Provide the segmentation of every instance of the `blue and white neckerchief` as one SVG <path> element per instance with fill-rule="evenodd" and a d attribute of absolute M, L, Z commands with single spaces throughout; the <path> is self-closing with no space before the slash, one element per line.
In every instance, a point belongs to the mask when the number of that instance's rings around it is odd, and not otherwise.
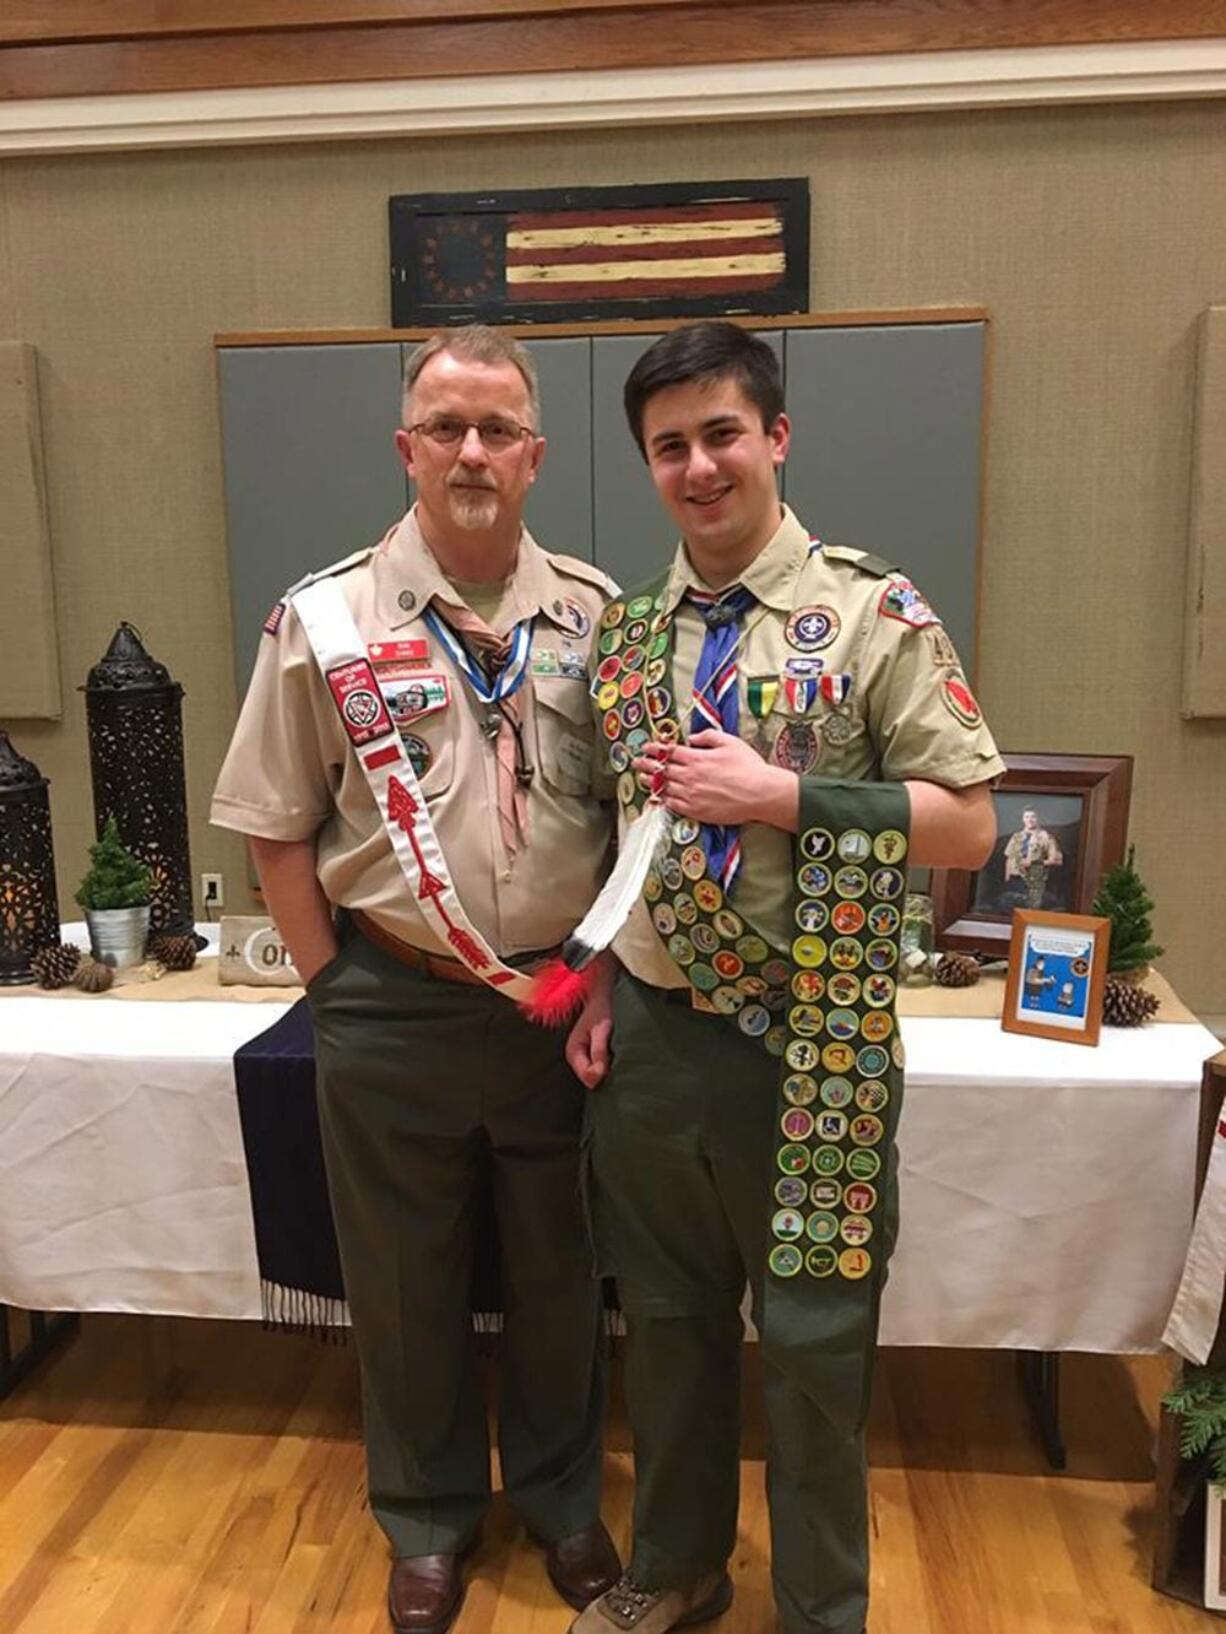
<path fill-rule="evenodd" d="M 529 617 L 519 623 L 501 645 L 505 645 L 507 657 L 492 678 L 472 654 L 453 628 L 431 605 L 423 614 L 424 621 L 463 676 L 480 702 L 489 705 L 496 705 L 512 697 L 526 679 L 530 655 L 533 619 Z"/>

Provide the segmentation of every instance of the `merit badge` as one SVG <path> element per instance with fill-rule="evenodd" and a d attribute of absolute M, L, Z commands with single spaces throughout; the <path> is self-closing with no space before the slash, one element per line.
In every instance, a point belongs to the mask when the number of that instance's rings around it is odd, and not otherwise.
<path fill-rule="evenodd" d="M 803 1145 L 790 1144 L 784 1146 L 778 1151 L 776 1161 L 779 1168 L 784 1174 L 797 1175 L 806 1172 L 810 1165 L 810 1151 Z"/>
<path fill-rule="evenodd" d="M 802 653 L 813 653 L 829 645 L 837 638 L 840 628 L 840 621 L 835 609 L 822 605 L 797 609 L 790 616 L 785 627 L 785 638 L 788 644 Z"/>
<path fill-rule="evenodd" d="M 861 1114 L 851 1121 L 849 1132 L 851 1140 L 858 1146 L 867 1147 L 877 1145 L 884 1136 L 884 1125 L 879 1117 L 871 1114 Z"/>
<path fill-rule="evenodd" d="M 774 959 L 764 963 L 759 974 L 771 987 L 782 988 L 786 983 L 790 974 L 790 967 L 785 959 Z"/>
<path fill-rule="evenodd" d="M 656 719 L 667 713 L 671 705 L 671 695 L 666 688 L 654 686 L 647 693 L 647 706 L 652 718 Z"/>
<path fill-rule="evenodd" d="M 860 1022 L 860 1030 L 864 1038 L 878 1044 L 888 1037 L 893 1030 L 893 1017 L 884 1010 L 878 1009 L 865 1014 Z"/>
<path fill-rule="evenodd" d="M 824 894 L 830 889 L 831 879 L 830 869 L 820 863 L 806 863 L 798 870 L 797 879 L 801 891 L 807 896 L 818 896 Z"/>
<path fill-rule="evenodd" d="M 858 1108 L 864 1112 L 875 1113 L 879 1112 L 888 1104 L 889 1094 L 887 1086 L 881 1080 L 869 1079 L 859 1084 L 855 1091 L 855 1101 Z"/>
<path fill-rule="evenodd" d="M 378 687 L 373 668 L 367 659 L 359 659 L 337 666 L 326 673 L 326 681 L 336 703 L 346 731 L 352 741 L 358 748 L 391 731 L 391 720 Z"/>
<path fill-rule="evenodd" d="M 722 907 L 723 893 L 719 885 L 711 879 L 700 879 L 695 881 L 693 893 L 694 901 L 703 911 L 714 914 Z"/>
<path fill-rule="evenodd" d="M 620 694 L 623 699 L 635 698 L 642 689 L 644 682 L 642 673 L 637 671 L 630 671 L 621 678 L 619 685 Z"/>
<path fill-rule="evenodd" d="M 879 612 L 883 616 L 897 620 L 913 628 L 926 628 L 940 623 L 938 616 L 918 589 L 907 579 L 896 579 L 887 584 L 879 603 Z"/>
<path fill-rule="evenodd" d="M 837 1218 L 829 1212 L 820 1211 L 811 1215 L 805 1225 L 805 1230 L 812 1241 L 821 1244 L 832 1242 L 837 1236 L 839 1228 Z"/>
<path fill-rule="evenodd" d="M 719 975 L 727 981 L 733 981 L 742 974 L 744 968 L 743 962 L 736 953 L 730 950 L 725 950 L 718 953 L 712 960 L 713 966 Z"/>
<path fill-rule="evenodd" d="M 821 1010 L 815 1005 L 799 1004 L 792 1007 L 788 1016 L 788 1023 L 792 1032 L 802 1037 L 814 1037 L 822 1030 L 823 1018 Z"/>
<path fill-rule="evenodd" d="M 810 1075 L 802 1073 L 794 1073 L 785 1078 L 782 1088 L 783 1097 L 793 1106 L 803 1107 L 812 1103 L 818 1094 L 816 1080 Z"/>
<path fill-rule="evenodd" d="M 688 977 L 690 985 L 705 994 L 712 992 L 719 984 L 718 977 L 708 964 L 697 962 L 689 968 Z"/>
<path fill-rule="evenodd" d="M 863 992 L 866 1004 L 874 1008 L 882 1008 L 889 1004 L 895 996 L 895 981 L 885 974 L 872 974 L 865 979 Z"/>
<path fill-rule="evenodd" d="M 803 935 L 793 940 L 792 955 L 795 963 L 804 968 L 815 969 L 825 961 L 827 954 L 827 946 L 819 935 Z"/>
<path fill-rule="evenodd" d="M 868 927 L 875 937 L 890 937 L 899 929 L 900 917 L 898 909 L 890 904 L 876 904 L 870 908 L 868 915 Z"/>
<path fill-rule="evenodd" d="M 763 939 L 752 933 L 737 940 L 736 951 L 747 964 L 757 964 L 766 960 L 769 955 L 769 948 Z"/>
<path fill-rule="evenodd" d="M 895 1066 L 901 1071 L 905 1066 L 905 1049 L 900 1035 L 896 1034 L 891 1043 L 891 1056 Z"/>
<path fill-rule="evenodd" d="M 691 932 L 691 938 L 695 947 L 700 953 L 709 956 L 719 948 L 719 940 L 711 926 L 701 922 L 695 922 L 688 915 L 681 922 L 692 927 Z M 718 979 L 712 985 L 718 985 Z"/>
<path fill-rule="evenodd" d="M 872 1259 L 868 1251 L 862 1248 L 849 1247 L 843 1250 L 838 1259 L 838 1270 L 843 1277 L 849 1280 L 860 1280 L 872 1270 Z"/>
<path fill-rule="evenodd" d="M 762 1005 L 748 1005 L 738 1017 L 738 1027 L 749 1036 L 758 1037 L 763 1036 L 770 1026 L 770 1014 Z"/>
<path fill-rule="evenodd" d="M 691 940 L 687 937 L 678 933 L 669 938 L 667 946 L 670 957 L 679 965 L 684 967 L 694 963 L 696 952 Z"/>
<path fill-rule="evenodd" d="M 854 1213 L 845 1217 L 840 1224 L 840 1235 L 843 1241 L 853 1247 L 862 1247 L 873 1235 L 873 1223 L 866 1217 Z"/>
<path fill-rule="evenodd" d="M 617 740 L 621 732 L 621 719 L 619 711 L 615 708 L 609 707 L 603 721 L 604 736 L 611 741 Z"/>
<path fill-rule="evenodd" d="M 892 940 L 878 939 L 869 943 L 863 952 L 870 969 L 883 973 L 893 968 L 897 962 L 898 950 Z"/>
<path fill-rule="evenodd" d="M 837 846 L 838 855 L 842 861 L 849 863 L 861 863 L 870 855 L 872 846 L 871 839 L 865 831 L 858 829 L 850 829 L 839 835 Z"/>
<path fill-rule="evenodd" d="M 725 908 L 716 912 L 714 916 L 714 925 L 720 936 L 730 941 L 734 941 L 744 934 L 744 922 L 732 910 Z"/>
<path fill-rule="evenodd" d="M 645 878 L 643 886 L 643 895 L 648 902 L 653 902 L 658 900 L 662 894 L 663 886 L 660 876 L 655 870 L 649 870 Z"/>
<path fill-rule="evenodd" d="M 874 871 L 871 877 L 870 884 L 873 896 L 888 901 L 899 897 L 905 889 L 905 877 L 899 868 L 884 866 Z"/>
<path fill-rule="evenodd" d="M 631 759 L 630 752 L 622 742 L 614 742 L 609 745 L 609 760 L 615 772 L 623 773 L 629 768 Z"/>
<path fill-rule="evenodd" d="M 846 1207 L 852 1214 L 866 1214 L 871 1212 L 878 1200 L 876 1190 L 872 1185 L 865 1182 L 853 1182 L 846 1187 L 843 1198 Z"/>
<path fill-rule="evenodd" d="M 786 1041 L 786 1029 L 779 1025 L 771 1026 L 763 1041 L 764 1046 L 768 1053 L 777 1058 L 782 1057 Z"/>
<path fill-rule="evenodd" d="M 825 1046 L 821 1053 L 821 1062 L 827 1073 L 837 1076 L 842 1076 L 851 1071 L 856 1062 L 856 1054 L 849 1044 L 841 1042 L 833 1042 Z"/>
<path fill-rule="evenodd" d="M 725 984 L 716 987 L 711 996 L 712 1004 L 717 1012 L 726 1015 L 736 1015 L 745 1004 L 745 996 L 734 988 Z"/>
<path fill-rule="evenodd" d="M 677 922 L 675 912 L 671 905 L 661 902 L 652 909 L 652 921 L 658 933 L 665 937 L 671 936 L 676 929 Z"/>
<path fill-rule="evenodd" d="M 855 1037 L 859 1029 L 859 1020 L 855 1012 L 849 1009 L 832 1010 L 827 1017 L 826 1024 L 827 1030 L 832 1037 L 838 1040 L 848 1040 Z"/>
<path fill-rule="evenodd" d="M 802 1252 L 792 1243 L 778 1243 L 772 1248 L 768 1258 L 768 1266 L 772 1273 L 783 1278 L 795 1276 L 800 1271 L 803 1261 Z"/>
<path fill-rule="evenodd" d="M 793 1241 L 803 1234 L 805 1226 L 804 1217 L 795 1208 L 782 1208 L 775 1213 L 772 1219 L 772 1233 L 778 1238 L 784 1241 Z"/>
<path fill-rule="evenodd" d="M 693 926 L 697 919 L 697 907 L 695 901 L 684 893 L 679 893 L 674 897 L 673 906 L 679 923 L 687 927 Z"/>
<path fill-rule="evenodd" d="M 817 1116 L 815 1127 L 818 1138 L 827 1144 L 835 1144 L 844 1138 L 848 1131 L 848 1118 L 841 1110 L 824 1110 Z"/>
<path fill-rule="evenodd" d="M 694 820 L 686 817 L 678 817 L 673 821 L 672 830 L 673 837 L 677 844 L 684 846 L 690 844 L 698 838 L 700 827 Z"/>
<path fill-rule="evenodd" d="M 824 1079 L 820 1089 L 821 1101 L 826 1107 L 837 1110 L 850 1104 L 853 1094 L 851 1083 L 847 1078 L 840 1076 L 829 1076 Z"/>
<path fill-rule="evenodd" d="M 650 661 L 647 665 L 645 671 L 647 685 L 652 688 L 659 687 L 667 674 L 667 663 L 661 657 Z M 665 688 L 663 695 L 667 698 L 672 698 Z"/>
<path fill-rule="evenodd" d="M 807 1194 L 806 1183 L 803 1178 L 792 1176 L 783 1176 L 775 1183 L 774 1194 L 777 1202 L 786 1207 L 797 1207 L 805 1202 Z"/>
<path fill-rule="evenodd" d="M 603 629 L 608 630 L 620 625 L 626 615 L 626 607 L 624 603 L 615 601 L 608 606 L 601 615 L 600 623 Z"/>
<path fill-rule="evenodd" d="M 861 988 L 860 980 L 853 974 L 843 971 L 838 971 L 830 977 L 828 984 L 828 993 L 832 1003 L 844 1008 L 852 1006 L 860 996 Z"/>
<path fill-rule="evenodd" d="M 621 712 L 622 722 L 625 729 L 637 728 L 645 718 L 645 711 L 641 700 L 637 698 L 632 698 L 624 703 Z M 650 778 L 646 787 L 650 788 Z M 627 679 L 635 679 L 634 676 Z"/>
<path fill-rule="evenodd" d="M 623 644 L 623 636 L 621 631 L 616 629 L 605 630 L 598 642 L 598 651 L 603 656 L 608 656 L 616 654 Z"/>
<path fill-rule="evenodd" d="M 857 901 L 841 901 L 835 905 L 832 915 L 832 927 L 840 934 L 853 935 L 859 932 L 865 924 L 866 916 L 863 908 Z"/>
<path fill-rule="evenodd" d="M 889 1056 L 887 1051 L 879 1045 L 867 1044 L 859 1052 L 855 1059 L 857 1069 L 863 1078 L 879 1078 L 889 1067 Z"/>
<path fill-rule="evenodd" d="M 798 1039 L 791 1042 L 786 1048 L 785 1057 L 789 1066 L 799 1072 L 810 1072 L 819 1062 L 819 1050 L 810 1040 Z"/>
<path fill-rule="evenodd" d="M 703 877 L 706 867 L 706 861 L 705 854 L 700 846 L 692 845 L 685 848 L 680 858 L 682 873 L 693 882 Z"/>
<path fill-rule="evenodd" d="M 814 1181 L 808 1192 L 810 1200 L 817 1209 L 830 1210 L 837 1207 L 842 1198 L 843 1187 L 837 1180 L 822 1178 Z"/>
<path fill-rule="evenodd" d="M 626 624 L 624 633 L 626 641 L 629 645 L 637 645 L 645 641 L 649 633 L 649 627 L 645 619 L 639 617 Z"/>
<path fill-rule="evenodd" d="M 844 1153 L 836 1146 L 823 1145 L 819 1147 L 813 1156 L 813 1170 L 817 1175 L 828 1178 L 838 1174 L 844 1167 Z"/>
<path fill-rule="evenodd" d="M 803 969 L 795 973 L 791 981 L 791 990 L 795 998 L 802 1003 L 812 1004 L 821 999 L 825 990 L 825 981 L 819 970 Z"/>
<path fill-rule="evenodd" d="M 808 860 L 820 862 L 828 860 L 834 851 L 835 845 L 834 835 L 828 830 L 816 828 L 806 830 L 800 840 L 800 850 Z"/>
<path fill-rule="evenodd" d="M 617 680 L 610 678 L 602 683 L 596 693 L 596 705 L 602 712 L 612 710 L 620 698 L 620 689 Z"/>
<path fill-rule="evenodd" d="M 834 876 L 834 889 L 841 898 L 856 899 L 864 895 L 868 888 L 868 879 L 863 869 L 852 864 L 839 869 Z"/>
<path fill-rule="evenodd" d="M 817 761 L 819 748 L 818 738 L 814 726 L 802 721 L 787 721 L 783 726 L 775 742 L 772 757 L 777 765 L 800 776 L 810 771 Z"/>
<path fill-rule="evenodd" d="M 951 714 L 965 726 L 969 728 L 977 727 L 982 722 L 982 715 L 976 700 L 965 681 L 960 675 L 955 674 L 944 678 L 941 689 L 941 696 Z"/>
<path fill-rule="evenodd" d="M 432 756 L 430 746 L 421 737 L 410 734 L 402 734 L 402 743 L 415 775 L 420 780 L 425 774 L 431 763 Z"/>
<path fill-rule="evenodd" d="M 880 1155 L 870 1149 L 858 1149 L 848 1154 L 847 1161 L 847 1173 L 856 1180 L 872 1180 L 880 1173 L 881 1163 Z"/>
<path fill-rule="evenodd" d="M 626 670 L 641 670 L 645 663 L 645 656 L 644 649 L 640 646 L 627 646 L 621 655 L 623 666 Z"/>
<path fill-rule="evenodd" d="M 379 675 L 380 688 L 394 724 L 402 730 L 415 722 L 448 706 L 451 700 L 450 677 L 440 673 L 416 672 L 411 679 L 389 679 L 382 670 Z"/>
<path fill-rule="evenodd" d="M 813 1132 L 815 1120 L 812 1114 L 806 1108 L 790 1107 L 782 1114 L 781 1129 L 789 1141 L 806 1141 Z"/>
<path fill-rule="evenodd" d="M 859 966 L 864 956 L 864 952 L 859 942 L 851 937 L 840 937 L 833 942 L 830 949 L 830 961 L 840 970 L 854 970 Z"/>
<path fill-rule="evenodd" d="M 651 598 L 643 594 L 632 599 L 626 606 L 626 612 L 629 618 L 636 621 L 644 619 L 652 610 Z"/>
<path fill-rule="evenodd" d="M 833 1248 L 824 1245 L 811 1248 L 807 1253 L 804 1260 L 805 1269 L 814 1277 L 823 1278 L 832 1275 L 837 1266 L 837 1255 Z"/>
<path fill-rule="evenodd" d="M 873 843 L 873 851 L 876 858 L 883 863 L 891 864 L 899 862 L 905 856 L 907 848 L 907 839 L 900 831 L 891 829 L 883 831 L 876 836 Z"/>
<path fill-rule="evenodd" d="M 622 670 L 622 661 L 616 654 L 603 659 L 597 667 L 595 674 L 598 683 L 604 683 L 617 681 Z"/>
<path fill-rule="evenodd" d="M 824 903 L 816 901 L 804 901 L 797 906 L 794 917 L 797 925 L 803 932 L 811 934 L 818 933 L 825 929 L 829 918 L 829 911 Z"/>

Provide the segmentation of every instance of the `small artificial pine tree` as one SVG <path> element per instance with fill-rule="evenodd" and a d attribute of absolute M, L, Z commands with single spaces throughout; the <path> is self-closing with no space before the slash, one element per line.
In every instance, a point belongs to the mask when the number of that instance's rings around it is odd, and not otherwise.
<path fill-rule="evenodd" d="M 75 895 L 75 899 L 81 907 L 91 911 L 146 906 L 151 900 L 153 880 L 150 870 L 127 850 L 121 842 L 115 818 L 112 814 L 107 820 L 102 836 L 90 849 L 91 865 Z"/>
<path fill-rule="evenodd" d="M 1103 879 L 1092 906 L 1093 914 L 1110 918 L 1111 926 L 1108 970 L 1114 974 L 1140 971 L 1165 950 L 1149 941 L 1152 935 L 1151 916 L 1154 904 L 1134 866 L 1135 846 L 1130 846 L 1126 862 L 1111 869 Z"/>

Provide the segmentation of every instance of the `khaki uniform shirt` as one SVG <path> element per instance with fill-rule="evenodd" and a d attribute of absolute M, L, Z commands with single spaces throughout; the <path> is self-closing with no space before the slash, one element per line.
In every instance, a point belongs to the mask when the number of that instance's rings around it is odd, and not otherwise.
<path fill-rule="evenodd" d="M 524 530 L 515 569 L 489 622 L 500 636 L 525 617 L 534 617 L 529 673 L 519 691 L 525 751 L 535 771 L 528 793 L 529 842 L 510 860 L 500 838 L 495 745 L 481 728 L 486 712 L 421 619 L 433 597 L 456 604 L 464 598 L 445 578 L 410 512 L 379 545 L 330 569 L 340 586 L 378 671 L 390 643 L 425 639 L 429 654 L 420 674 L 446 677 L 447 702 L 401 727 L 406 746 L 428 762 L 418 776 L 459 897 L 476 927 L 502 958 L 558 945 L 587 910 L 605 875 L 610 818 L 593 794 L 594 730 L 586 679 L 589 653 L 601 612 L 614 588 L 605 574 L 586 563 L 542 551 Z M 210 819 L 217 825 L 277 841 L 316 839 L 317 876 L 329 902 L 363 910 L 395 936 L 429 951 L 446 952 L 418 910 L 291 600 L 274 634 L 263 635 L 252 680 L 214 794 Z"/>
<path fill-rule="evenodd" d="M 879 610 L 889 585 L 910 583 L 861 551 L 839 548 L 811 552 L 809 534 L 785 506 L 781 526 L 739 580 L 759 601 L 744 616 L 738 652 L 739 734 L 772 760 L 781 735 L 791 731 L 818 748 L 810 772 L 835 779 L 891 781 L 920 780 L 957 789 L 992 779 L 1006 769 L 987 728 L 970 699 L 954 648 L 939 623 L 920 628 Z M 792 836 L 767 824 L 747 824 L 741 829 L 742 862 L 731 905 L 776 948 L 789 948 L 793 934 Z M 665 612 L 676 609 L 672 680 L 683 736 L 689 736 L 690 698 L 706 628 L 698 608 L 682 599 L 687 588 L 707 589 L 679 544 L 667 583 Z M 613 946 L 618 958 L 640 980 L 661 987 L 685 987 L 685 978 L 668 955 L 641 899 Z M 823 674 L 851 676 L 851 693 L 841 711 L 817 694 L 807 705 L 790 702 L 783 682 L 788 660 L 821 658 Z M 789 641 L 788 620 L 795 611 L 818 607 L 837 615 L 838 634 L 812 655 Z M 780 681 L 769 715 L 760 721 L 749 708 L 750 681 Z M 840 712 L 851 727 L 846 742 L 835 742 L 823 732 L 827 718 Z M 944 683 L 955 682 L 952 697 Z"/>

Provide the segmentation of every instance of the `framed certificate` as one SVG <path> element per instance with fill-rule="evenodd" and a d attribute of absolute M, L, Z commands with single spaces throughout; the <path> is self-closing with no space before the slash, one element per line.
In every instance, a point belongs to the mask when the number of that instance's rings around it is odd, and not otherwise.
<path fill-rule="evenodd" d="M 1110 938 L 1110 920 L 1100 917 L 1018 909 L 1013 914 L 1006 992 L 1002 1015 L 1003 1030 L 1094 1046 L 1099 1038 Z"/>

